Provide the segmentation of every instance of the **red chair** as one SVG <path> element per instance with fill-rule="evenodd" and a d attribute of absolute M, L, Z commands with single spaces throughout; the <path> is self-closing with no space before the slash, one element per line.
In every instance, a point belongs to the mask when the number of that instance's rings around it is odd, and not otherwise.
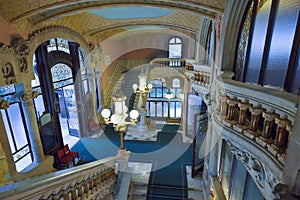
<path fill-rule="evenodd" d="M 63 148 L 63 150 L 65 154 L 65 155 L 72 156 L 73 156 L 74 160 L 74 161 L 75 162 L 75 158 L 76 156 L 79 160 L 79 155 L 77 151 L 70 151 L 68 144 L 66 144 Z M 74 163 L 74 165 L 76 164 Z"/>
<path fill-rule="evenodd" d="M 67 155 L 65 153 L 63 149 L 60 149 L 57 153 L 58 163 L 59 165 L 63 165 L 69 167 L 69 164 L 72 163 L 75 165 L 74 160 L 75 160 L 73 156 Z"/>

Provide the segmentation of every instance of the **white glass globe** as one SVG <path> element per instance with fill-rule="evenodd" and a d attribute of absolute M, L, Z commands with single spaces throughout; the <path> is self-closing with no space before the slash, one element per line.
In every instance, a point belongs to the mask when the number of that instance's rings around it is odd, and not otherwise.
<path fill-rule="evenodd" d="M 152 89 L 153 85 L 150 83 L 146 86 L 150 89 Z"/>
<path fill-rule="evenodd" d="M 131 110 L 129 114 L 131 119 L 137 119 L 139 115 L 138 111 L 136 110 Z"/>
<path fill-rule="evenodd" d="M 114 113 L 111 117 L 111 122 L 114 124 L 121 124 L 122 120 L 122 116 L 115 114 Z"/>
<path fill-rule="evenodd" d="M 135 92 L 137 90 L 138 86 L 137 84 L 133 84 L 132 87 L 134 90 Z"/>
<path fill-rule="evenodd" d="M 108 109 L 103 109 L 101 112 L 102 117 L 105 118 L 109 118 L 111 114 L 111 111 Z"/>

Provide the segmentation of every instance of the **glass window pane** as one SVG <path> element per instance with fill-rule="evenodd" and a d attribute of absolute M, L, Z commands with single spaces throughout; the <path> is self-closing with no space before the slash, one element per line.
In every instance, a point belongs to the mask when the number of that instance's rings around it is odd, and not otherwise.
<path fill-rule="evenodd" d="M 226 197 L 227 200 L 229 196 L 229 190 L 230 180 L 232 165 L 233 161 L 233 157 L 232 153 L 231 153 L 228 145 L 226 145 L 225 150 L 225 157 L 223 162 L 222 177 L 222 182 L 221 182 L 224 193 Z"/>
<path fill-rule="evenodd" d="M 14 146 L 13 141 L 12 134 L 10 130 L 7 117 L 5 111 L 1 109 L 1 112 L 4 124 L 8 138 L 10 146 L 12 152 L 13 154 L 16 150 Z"/>
<path fill-rule="evenodd" d="M 157 112 L 157 117 L 162 117 L 163 116 L 162 109 L 162 102 L 157 102 L 156 106 Z"/>
<path fill-rule="evenodd" d="M 262 7 L 259 11 L 256 17 L 255 23 L 251 48 L 250 53 L 248 69 L 246 73 L 246 74 L 245 82 L 258 83 L 258 81 L 260 70 L 262 59 L 264 49 L 265 41 L 267 30 L 267 26 L 269 18 L 271 5 L 272 0 L 268 0 Z"/>
<path fill-rule="evenodd" d="M 181 117 L 181 102 L 176 102 L 176 116 L 174 117 L 179 118 Z"/>
<path fill-rule="evenodd" d="M 38 97 L 34 99 L 36 115 L 39 117 L 42 115 L 45 110 L 44 103 L 42 95 L 39 95 Z"/>
<path fill-rule="evenodd" d="M 247 172 L 246 169 L 240 160 L 237 160 L 236 164 L 236 168 L 235 169 L 234 174 L 232 191 L 230 199 L 235 200 L 239 199 L 243 199 L 243 195 L 244 191 L 246 176 Z"/>
<path fill-rule="evenodd" d="M 18 149 L 28 144 L 27 138 L 26 138 L 24 126 L 23 121 L 21 115 L 21 111 L 18 103 L 17 103 L 10 105 L 10 107 L 8 108 L 8 112 L 10 120 L 13 120 L 14 127 L 13 125 L 12 128 L 16 143 Z"/>
<path fill-rule="evenodd" d="M 259 200 L 264 200 L 264 198 L 261 193 L 257 186 L 251 177 L 249 179 L 248 185 L 246 191 L 244 200 L 254 200 L 252 199 Z"/>
<path fill-rule="evenodd" d="M 163 102 L 164 111 L 163 112 L 163 117 L 168 117 L 168 102 Z"/>
<path fill-rule="evenodd" d="M 54 66 L 51 69 L 52 76 L 53 82 L 59 81 L 60 80 L 64 80 L 70 78 L 72 78 L 72 70 L 67 65 L 63 64 L 58 64 Z"/>
<path fill-rule="evenodd" d="M 150 102 L 150 109 L 149 113 L 150 111 L 150 116 L 153 117 L 155 117 L 155 111 L 156 107 L 155 106 L 155 102 Z"/>
<path fill-rule="evenodd" d="M 175 102 L 170 102 L 170 117 L 175 117 Z"/>
<path fill-rule="evenodd" d="M 279 87 L 283 88 L 287 71 L 288 66 L 295 33 L 298 17 L 300 6 L 299 0 L 290 0 L 288 1 L 280 1 L 275 21 L 270 48 L 268 61 L 266 69 L 264 73 L 263 85 L 270 85 Z"/>
<path fill-rule="evenodd" d="M 174 79 L 172 84 L 172 88 L 173 87 L 175 88 L 180 87 L 180 80 L 178 79 Z"/>
<path fill-rule="evenodd" d="M 27 155 L 16 163 L 16 170 L 19 172 L 26 168 L 28 166 L 32 163 L 31 155 L 29 154 Z"/>

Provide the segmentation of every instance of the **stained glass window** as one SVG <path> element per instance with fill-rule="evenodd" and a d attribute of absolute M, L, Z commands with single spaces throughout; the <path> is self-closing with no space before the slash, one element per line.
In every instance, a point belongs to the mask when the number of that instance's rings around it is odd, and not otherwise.
<path fill-rule="evenodd" d="M 14 84 L 6 86 L 1 86 L 0 89 L 0 96 L 10 94 L 15 92 L 15 88 Z"/>
<path fill-rule="evenodd" d="M 67 85 L 69 85 L 73 83 L 72 74 L 72 70 L 66 65 L 61 63 L 56 65 L 51 68 L 52 78 L 54 84 L 54 88 L 58 88 L 63 87 Z"/>

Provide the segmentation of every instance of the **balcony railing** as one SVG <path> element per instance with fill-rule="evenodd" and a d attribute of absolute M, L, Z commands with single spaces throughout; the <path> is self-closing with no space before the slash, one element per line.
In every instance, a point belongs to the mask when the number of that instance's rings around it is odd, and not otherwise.
<path fill-rule="evenodd" d="M 186 62 L 184 58 L 156 58 L 152 60 L 150 64 L 161 66 L 178 67 L 184 67 L 186 66 Z"/>
<path fill-rule="evenodd" d="M 217 96 L 216 119 L 227 127 L 236 131 L 240 134 L 248 138 L 264 149 L 277 159 L 284 165 L 288 146 L 293 124 L 295 119 L 297 108 L 297 96 L 292 94 L 269 88 L 262 87 L 257 85 L 252 85 L 235 81 L 230 79 L 225 76 L 219 76 L 217 80 L 219 87 L 219 92 Z"/>
<path fill-rule="evenodd" d="M 116 161 L 115 156 L 83 165 L 47 174 L 0 187 L 0 199 L 5 199 L 9 200 L 20 199 L 26 200 L 27 199 L 43 199 L 64 200 L 87 199 L 110 199 L 112 196 L 115 188 L 117 177 L 114 169 Z"/>

